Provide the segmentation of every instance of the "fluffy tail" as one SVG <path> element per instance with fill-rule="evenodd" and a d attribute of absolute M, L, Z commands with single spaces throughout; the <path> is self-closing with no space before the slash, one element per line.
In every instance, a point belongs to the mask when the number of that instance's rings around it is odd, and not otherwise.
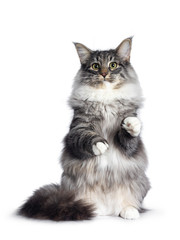
<path fill-rule="evenodd" d="M 94 215 L 94 206 L 89 204 L 82 200 L 75 201 L 75 197 L 74 193 L 66 192 L 61 189 L 59 185 L 52 184 L 54 185 L 48 185 L 41 188 L 35 191 L 33 195 L 19 208 L 18 214 L 31 218 L 42 219 L 47 219 L 57 221 L 80 220 L 86 220 L 91 219 Z"/>

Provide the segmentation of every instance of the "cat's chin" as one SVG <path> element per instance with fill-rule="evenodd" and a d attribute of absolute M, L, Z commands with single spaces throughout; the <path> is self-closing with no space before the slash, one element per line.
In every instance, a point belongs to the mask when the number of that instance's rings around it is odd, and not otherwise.
<path fill-rule="evenodd" d="M 111 82 L 107 81 L 103 81 L 103 83 L 104 87 L 110 89 L 108 88 L 113 89 L 113 84 Z"/>
<path fill-rule="evenodd" d="M 97 83 L 96 83 L 90 86 L 91 87 L 95 89 L 114 89 L 114 84 L 112 82 L 108 81 L 102 81 Z"/>

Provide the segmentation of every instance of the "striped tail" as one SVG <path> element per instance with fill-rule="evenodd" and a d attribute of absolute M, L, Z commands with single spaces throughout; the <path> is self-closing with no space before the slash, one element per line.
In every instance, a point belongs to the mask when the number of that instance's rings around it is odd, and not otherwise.
<path fill-rule="evenodd" d="M 18 209 L 18 214 L 29 218 L 42 219 L 47 219 L 57 221 L 65 221 L 84 220 L 88 220 L 95 216 L 94 212 L 95 210 L 94 206 L 85 202 L 86 201 L 80 200 L 76 201 L 74 193 L 70 192 L 66 192 L 58 185 L 53 184 L 51 185 L 47 185 L 35 191 L 33 195 Z"/>

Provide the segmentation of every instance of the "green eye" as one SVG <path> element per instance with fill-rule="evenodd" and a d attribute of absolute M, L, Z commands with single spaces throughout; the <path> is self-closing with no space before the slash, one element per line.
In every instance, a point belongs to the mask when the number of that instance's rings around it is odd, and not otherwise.
<path fill-rule="evenodd" d="M 92 66 L 93 70 L 98 71 L 100 69 L 100 65 L 98 63 L 94 63 Z"/>
<path fill-rule="evenodd" d="M 111 62 L 109 65 L 110 69 L 113 70 L 117 68 L 117 63 L 115 62 Z"/>

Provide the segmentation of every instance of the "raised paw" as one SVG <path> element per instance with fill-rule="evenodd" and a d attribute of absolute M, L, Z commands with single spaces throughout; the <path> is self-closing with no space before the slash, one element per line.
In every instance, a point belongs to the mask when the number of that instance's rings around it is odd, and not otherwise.
<path fill-rule="evenodd" d="M 136 137 L 140 134 L 141 128 L 141 124 L 140 120 L 136 117 L 128 117 L 124 119 L 122 126 L 131 136 Z"/>
<path fill-rule="evenodd" d="M 120 216 L 125 219 L 133 220 L 139 218 L 139 213 L 138 211 L 135 207 L 129 206 L 125 208 L 121 211 Z"/>
<path fill-rule="evenodd" d="M 102 154 L 108 149 L 109 145 L 105 142 L 98 142 L 92 146 L 92 149 L 95 155 L 97 155 L 97 156 Z"/>

